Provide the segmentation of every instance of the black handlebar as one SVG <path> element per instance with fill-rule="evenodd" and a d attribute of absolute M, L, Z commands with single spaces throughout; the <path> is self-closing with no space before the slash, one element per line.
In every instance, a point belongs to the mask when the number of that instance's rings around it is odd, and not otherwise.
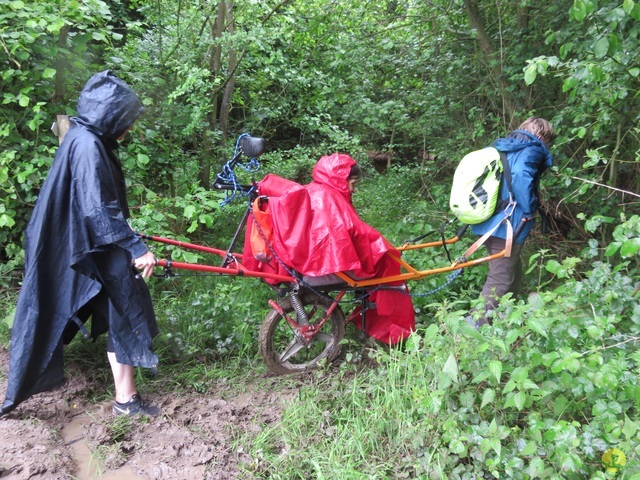
<path fill-rule="evenodd" d="M 252 185 L 243 185 L 226 182 L 220 180 L 216 180 L 212 185 L 212 189 L 220 190 L 239 191 L 243 193 L 249 193 L 253 187 Z"/>
<path fill-rule="evenodd" d="M 456 235 L 457 238 L 462 238 L 462 237 L 465 233 L 467 230 L 469 226 L 468 224 L 464 224 L 458 231 Z"/>
<path fill-rule="evenodd" d="M 234 170 L 238 163 L 241 156 L 245 156 L 254 159 L 264 153 L 265 149 L 265 142 L 263 138 L 253 137 L 246 135 L 241 136 L 238 142 L 235 156 L 226 164 L 222 172 L 218 174 L 211 187 L 217 190 L 223 190 L 247 194 L 255 190 L 254 185 L 241 185 L 235 182 L 235 177 Z"/>

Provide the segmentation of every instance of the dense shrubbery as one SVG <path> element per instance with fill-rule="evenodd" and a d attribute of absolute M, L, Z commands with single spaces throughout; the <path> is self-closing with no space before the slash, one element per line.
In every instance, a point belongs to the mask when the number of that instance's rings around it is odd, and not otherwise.
<path fill-rule="evenodd" d="M 530 293 L 527 299 L 504 299 L 493 326 L 472 331 L 463 320 L 466 310 L 459 310 L 445 302 L 431 305 L 431 316 L 401 350 L 367 352 L 374 365 L 363 369 L 343 365 L 339 373 L 322 371 L 290 409 L 284 424 L 264 433 L 254 444 L 253 455 L 260 474 L 268 474 L 269 478 L 305 478 L 323 475 L 330 477 L 349 471 L 353 478 L 605 478 L 600 456 L 609 448 L 616 447 L 627 453 L 626 479 L 640 475 L 640 424 L 637 419 L 640 406 L 640 358 L 637 347 L 640 337 L 640 308 L 638 298 L 637 240 L 640 233 L 633 219 L 617 229 L 633 232 L 635 249 L 614 265 L 593 259 L 588 253 L 578 260 L 592 266 L 578 275 L 573 258 L 545 266 L 561 279 L 555 288 Z"/>

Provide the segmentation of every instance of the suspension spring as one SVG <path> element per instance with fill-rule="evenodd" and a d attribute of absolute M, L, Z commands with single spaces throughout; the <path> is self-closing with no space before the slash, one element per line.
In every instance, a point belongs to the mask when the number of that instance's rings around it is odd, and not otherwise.
<path fill-rule="evenodd" d="M 298 323 L 302 325 L 308 325 L 308 317 L 300 298 L 298 289 L 296 286 L 290 293 L 291 303 L 296 314 L 297 315 Z"/>

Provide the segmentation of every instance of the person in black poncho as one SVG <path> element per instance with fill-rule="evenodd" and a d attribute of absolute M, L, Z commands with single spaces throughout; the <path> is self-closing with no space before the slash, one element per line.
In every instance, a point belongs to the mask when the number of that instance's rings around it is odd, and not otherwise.
<path fill-rule="evenodd" d="M 70 342 L 79 330 L 85 331 L 84 323 L 91 317 L 91 337 L 108 332 L 108 356 L 115 382 L 114 414 L 157 414 L 158 409 L 146 404 L 137 392 L 134 377 L 134 366 L 157 370 L 158 359 L 152 348 L 152 341 L 158 332 L 150 294 L 144 280 L 151 275 L 157 260 L 128 224 L 129 210 L 126 198 L 124 175 L 116 153 L 118 144 L 144 110 L 141 101 L 126 83 L 108 70 L 92 76 L 83 88 L 78 101 L 77 117 L 71 117 L 71 126 L 56 154 L 33 211 L 25 235 L 25 275 L 17 305 L 12 329 L 7 391 L 0 415 L 7 414 L 32 395 L 55 388 L 63 382 L 63 345 Z"/>

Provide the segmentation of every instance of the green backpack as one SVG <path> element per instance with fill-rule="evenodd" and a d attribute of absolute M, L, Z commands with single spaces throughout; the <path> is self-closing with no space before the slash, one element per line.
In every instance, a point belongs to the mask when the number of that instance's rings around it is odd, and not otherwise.
<path fill-rule="evenodd" d="M 493 216 L 496 211 L 504 207 L 510 201 L 506 201 L 504 206 L 499 200 L 501 182 L 504 177 L 507 184 L 510 200 L 513 198 L 511 182 L 511 174 L 505 152 L 499 152 L 495 147 L 489 147 L 469 153 L 463 157 L 455 171 L 450 198 L 450 208 L 454 215 L 463 223 L 471 225 L 481 223 Z"/>

